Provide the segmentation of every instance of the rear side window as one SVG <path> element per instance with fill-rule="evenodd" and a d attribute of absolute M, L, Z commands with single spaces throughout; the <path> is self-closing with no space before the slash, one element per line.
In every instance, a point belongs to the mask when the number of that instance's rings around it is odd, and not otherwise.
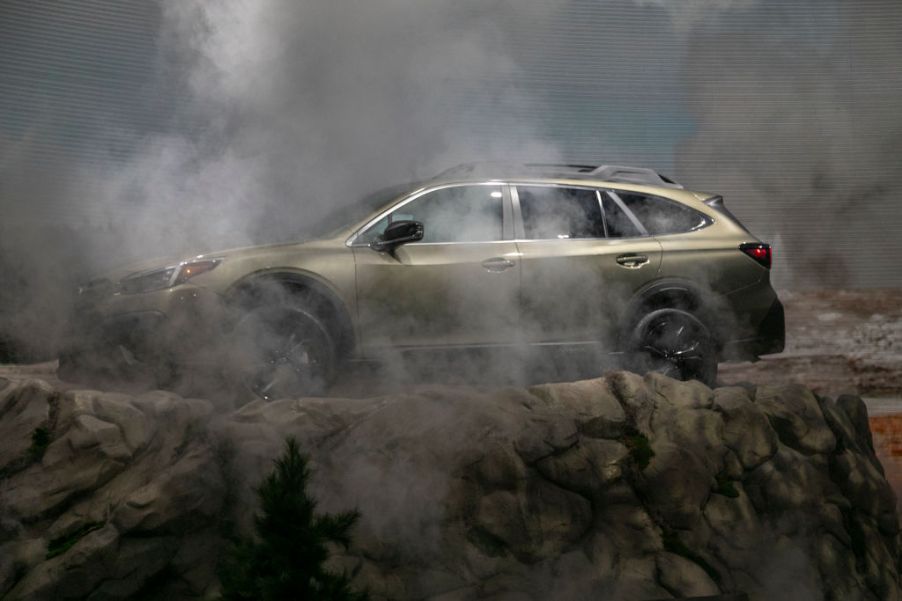
<path fill-rule="evenodd" d="M 605 237 L 603 216 L 596 192 L 592 190 L 554 186 L 517 186 L 518 195 L 526 239 L 560 239 L 601 238 Z"/>
<path fill-rule="evenodd" d="M 688 232 L 710 224 L 711 220 L 703 214 L 677 202 L 658 197 L 629 192 L 618 191 L 616 193 L 623 203 L 636 217 L 651 235 L 658 235 Z"/>
<path fill-rule="evenodd" d="M 613 238 L 618 238 L 639 237 L 644 235 L 638 228 L 618 203 L 607 194 L 602 194 L 604 210 L 607 226 L 608 237 Z"/>

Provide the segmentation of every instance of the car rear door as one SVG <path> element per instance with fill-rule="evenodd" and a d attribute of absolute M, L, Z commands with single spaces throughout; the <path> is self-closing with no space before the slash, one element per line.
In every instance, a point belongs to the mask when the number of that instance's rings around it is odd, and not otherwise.
<path fill-rule="evenodd" d="M 739 243 L 754 238 L 736 234 L 736 230 L 709 226 L 715 223 L 713 219 L 685 204 L 661 197 L 629 191 L 618 190 L 612 192 L 661 244 L 664 251 L 664 256 L 661 267 L 661 276 L 691 281 L 702 291 L 727 294 L 753 286 L 766 278 L 767 271 L 739 251 Z"/>
<path fill-rule="evenodd" d="M 512 202 L 517 243 L 522 269 L 521 331 L 524 338 L 531 343 L 578 343 L 604 340 L 611 335 L 622 317 L 628 301 L 639 288 L 655 278 L 661 262 L 661 246 L 616 199 L 605 191 L 590 187 L 521 183 L 512 185 Z"/>
<path fill-rule="evenodd" d="M 509 188 L 506 184 L 494 183 L 442 186 L 425 190 L 401 202 L 366 228 L 354 242 L 358 303 L 359 331 L 364 354 L 370 354 L 383 347 L 442 347 L 508 344 L 516 338 L 518 329 L 518 299 L 520 280 L 520 265 L 513 233 Z M 400 246 L 393 253 L 373 251 L 367 244 L 390 223 L 398 220 L 414 220 L 424 223 L 423 241 Z"/>

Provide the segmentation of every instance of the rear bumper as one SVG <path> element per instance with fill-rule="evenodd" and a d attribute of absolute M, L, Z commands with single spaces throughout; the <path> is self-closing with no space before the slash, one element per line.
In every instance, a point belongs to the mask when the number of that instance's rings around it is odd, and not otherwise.
<path fill-rule="evenodd" d="M 762 355 L 772 354 L 782 352 L 785 347 L 785 318 L 783 306 L 779 299 L 775 298 L 770 307 L 750 336 L 741 339 L 728 341 L 723 346 L 722 353 L 722 360 L 756 360 Z"/>
<path fill-rule="evenodd" d="M 757 354 L 770 354 L 782 352 L 785 347 L 785 319 L 784 308 L 780 300 L 776 298 L 764 319 L 759 326 L 759 330 Z"/>

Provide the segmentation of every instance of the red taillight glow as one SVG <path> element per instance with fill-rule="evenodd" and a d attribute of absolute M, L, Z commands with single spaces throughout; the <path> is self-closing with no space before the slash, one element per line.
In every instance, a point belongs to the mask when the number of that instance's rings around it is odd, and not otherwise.
<path fill-rule="evenodd" d="M 772 251 L 769 244 L 761 243 L 745 243 L 740 245 L 740 249 L 746 254 L 767 269 L 771 269 L 772 259 Z"/>

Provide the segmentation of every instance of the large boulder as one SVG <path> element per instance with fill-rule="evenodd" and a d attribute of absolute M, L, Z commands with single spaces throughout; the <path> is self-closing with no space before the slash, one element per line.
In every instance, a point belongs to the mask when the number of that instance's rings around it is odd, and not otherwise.
<path fill-rule="evenodd" d="M 377 599 L 660 599 L 746 592 L 750 599 L 902 599 L 902 542 L 894 497 L 873 450 L 864 405 L 856 397 L 822 398 L 799 386 L 734 387 L 714 389 L 657 376 L 616 372 L 595 380 L 503 389 L 427 386 L 399 395 L 360 399 L 289 399 L 268 403 L 256 401 L 231 412 L 216 411 L 210 402 L 157 391 L 138 395 L 80 391 L 61 392 L 38 380 L 0 383 L 0 592 L 7 599 L 183 599 L 213 597 L 217 592 L 216 567 L 230 530 L 250 532 L 256 501 L 254 489 L 292 435 L 311 458 L 314 493 L 324 513 L 357 508 L 362 515 L 349 550 L 336 549 L 331 562 Z"/>

